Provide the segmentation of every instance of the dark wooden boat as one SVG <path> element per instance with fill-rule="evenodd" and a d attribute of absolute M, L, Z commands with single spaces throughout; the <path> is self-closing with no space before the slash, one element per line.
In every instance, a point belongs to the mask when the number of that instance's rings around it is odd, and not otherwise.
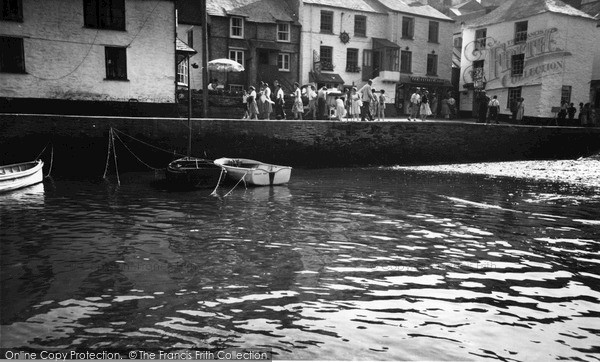
<path fill-rule="evenodd" d="M 214 188 L 219 181 L 221 173 L 221 167 L 214 164 L 212 160 L 203 159 L 194 157 L 184 157 L 175 160 L 169 163 L 166 169 L 166 179 L 169 186 L 176 188 L 186 189 L 203 188 Z"/>

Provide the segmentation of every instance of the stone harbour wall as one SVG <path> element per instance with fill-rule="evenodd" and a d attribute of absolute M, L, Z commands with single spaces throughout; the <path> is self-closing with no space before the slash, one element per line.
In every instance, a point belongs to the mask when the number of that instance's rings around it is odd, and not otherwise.
<path fill-rule="evenodd" d="M 266 162 L 306 168 L 430 164 L 541 159 L 567 159 L 589 155 L 600 150 L 600 128 L 519 126 L 513 125 L 488 125 L 469 123 L 436 121 L 420 122 L 365 122 L 305 121 L 259 121 L 212 119 L 192 119 L 192 155 L 212 159 L 223 157 L 239 157 L 255 159 Z M 116 129 L 115 143 L 120 171 L 147 169 L 132 153 L 154 168 L 164 168 L 168 162 L 186 153 L 188 136 L 187 120 L 174 118 L 136 118 L 1 114 L 0 119 L 0 164 L 27 161 L 36 157 L 48 143 L 54 151 L 53 166 L 63 172 L 73 171 L 93 175 L 102 175 L 106 164 L 110 128 Z M 41 157 L 46 161 L 48 151 Z"/>

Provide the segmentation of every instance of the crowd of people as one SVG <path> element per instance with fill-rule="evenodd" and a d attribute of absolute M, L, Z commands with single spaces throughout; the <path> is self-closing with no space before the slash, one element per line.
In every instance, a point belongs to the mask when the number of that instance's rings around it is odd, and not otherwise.
<path fill-rule="evenodd" d="M 416 88 L 410 98 L 409 112 L 408 121 L 417 121 L 418 117 L 424 122 L 428 116 L 441 117 L 445 119 L 452 119 L 456 117 L 457 112 L 456 105 L 456 101 L 453 97 L 451 91 L 448 91 L 444 98 L 440 102 L 435 92 L 430 93 L 427 89 Z"/>

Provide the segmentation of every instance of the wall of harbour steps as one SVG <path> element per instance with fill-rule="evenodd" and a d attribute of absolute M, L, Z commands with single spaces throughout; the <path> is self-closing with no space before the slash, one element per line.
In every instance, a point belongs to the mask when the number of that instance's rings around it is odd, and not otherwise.
<path fill-rule="evenodd" d="M 489 125 L 438 121 L 416 122 L 349 122 L 321 121 L 259 121 L 212 119 L 192 119 L 192 155 L 214 159 L 221 157 L 240 157 L 303 168 L 400 165 L 541 159 L 557 159 L 576 158 L 592 154 L 600 149 L 600 128 L 520 126 L 512 125 Z M 147 169 L 132 153 L 152 167 L 162 168 L 179 154 L 186 154 L 188 135 L 187 120 L 178 118 L 139 118 L 44 115 L 0 114 L 0 165 L 34 159 L 49 142 L 53 150 L 53 166 L 56 172 L 71 172 L 91 175 L 103 175 L 107 158 L 110 127 L 115 129 L 118 165 L 121 172 Z M 41 158 L 46 159 L 49 155 L 47 150 Z"/>

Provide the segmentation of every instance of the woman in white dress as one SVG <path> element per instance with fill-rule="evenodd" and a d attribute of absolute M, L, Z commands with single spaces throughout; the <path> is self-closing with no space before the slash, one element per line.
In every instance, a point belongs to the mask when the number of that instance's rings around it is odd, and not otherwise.
<path fill-rule="evenodd" d="M 358 121 L 359 119 L 360 112 L 362 105 L 362 100 L 361 102 L 360 97 L 357 93 L 357 88 L 353 86 L 351 93 L 351 110 L 350 110 L 352 121 Z"/>
<path fill-rule="evenodd" d="M 292 111 L 293 111 L 294 115 L 294 119 L 297 119 L 302 120 L 302 117 L 304 112 L 302 99 L 302 95 L 301 91 L 297 82 L 295 82 L 294 85 L 294 103 Z"/>
<path fill-rule="evenodd" d="M 420 112 L 422 121 L 425 121 L 427 117 L 428 116 L 432 114 L 429 104 L 428 93 L 428 91 L 424 91 L 423 95 L 421 98 L 421 103 Z"/>

